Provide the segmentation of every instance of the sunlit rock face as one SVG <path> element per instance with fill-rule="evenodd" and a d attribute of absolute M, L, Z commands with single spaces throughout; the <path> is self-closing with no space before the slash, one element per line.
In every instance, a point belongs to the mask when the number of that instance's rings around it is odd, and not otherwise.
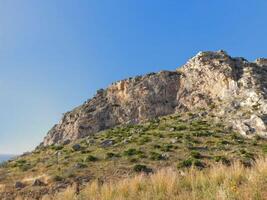
<path fill-rule="evenodd" d="M 261 58 L 252 63 L 243 58 L 235 58 L 231 57 L 224 51 L 216 52 L 201 52 L 191 59 L 183 66 L 174 71 L 163 71 L 142 76 L 126 79 L 112 84 L 106 89 L 99 90 L 93 98 L 87 101 L 82 105 L 69 112 L 64 115 L 60 123 L 54 126 L 48 133 L 41 145 L 47 146 L 53 144 L 58 144 L 89 136 L 100 131 L 113 127 L 120 124 L 138 123 L 158 117 L 178 112 L 204 110 L 209 114 L 218 120 L 227 124 L 244 136 L 250 138 L 256 135 L 263 137 L 267 137 L 266 127 L 267 119 L 267 59 Z"/>

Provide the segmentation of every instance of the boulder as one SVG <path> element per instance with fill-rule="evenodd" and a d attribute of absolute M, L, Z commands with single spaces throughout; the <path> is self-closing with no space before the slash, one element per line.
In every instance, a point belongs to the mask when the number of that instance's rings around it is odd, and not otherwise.
<path fill-rule="evenodd" d="M 74 151 L 78 151 L 82 150 L 82 149 L 81 145 L 77 144 L 74 144 L 72 147 L 72 148 Z"/>
<path fill-rule="evenodd" d="M 14 185 L 16 189 L 21 189 L 27 186 L 26 185 L 26 184 L 23 183 L 19 181 L 15 182 L 15 185 Z"/>
<path fill-rule="evenodd" d="M 109 147 L 113 145 L 114 145 L 115 141 L 114 143 L 114 140 L 104 140 L 103 143 L 102 141 L 100 145 L 102 145 L 100 146 L 104 148 Z"/>

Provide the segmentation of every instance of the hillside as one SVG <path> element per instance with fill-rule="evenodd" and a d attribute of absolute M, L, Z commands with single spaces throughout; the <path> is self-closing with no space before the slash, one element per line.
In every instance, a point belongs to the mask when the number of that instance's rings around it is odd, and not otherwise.
<path fill-rule="evenodd" d="M 60 122 L 51 129 L 41 144 L 32 152 L 23 155 L 14 160 L 1 164 L 0 171 L 0 199 L 13 199 L 18 196 L 30 199 L 39 199 L 45 195 L 53 195 L 63 191 L 70 187 L 75 188 L 77 194 L 93 181 L 101 185 L 127 178 L 131 178 L 140 173 L 153 174 L 166 168 L 170 168 L 178 173 L 183 173 L 192 167 L 198 170 L 208 170 L 217 163 L 229 168 L 234 163 L 238 163 L 245 168 L 254 168 L 256 159 L 263 159 L 267 153 L 267 132 L 266 128 L 267 118 L 267 59 L 258 59 L 254 62 L 249 62 L 243 58 L 233 58 L 223 51 L 216 52 L 201 52 L 191 59 L 183 66 L 174 71 L 163 71 L 116 82 L 106 89 L 100 89 L 93 98 L 88 100 L 82 105 L 65 114 Z M 267 183 L 263 183 L 264 188 Z"/>
<path fill-rule="evenodd" d="M 214 115 L 219 121 L 223 121 L 244 136 L 251 137 L 258 135 L 266 138 L 267 108 L 266 98 L 267 94 L 267 59 L 258 59 L 254 62 L 249 62 L 243 58 L 230 56 L 224 51 L 217 52 L 201 52 L 189 60 L 185 65 L 178 68 L 174 71 L 162 71 L 158 73 L 151 73 L 147 75 L 127 79 L 114 83 L 106 89 L 98 90 L 97 94 L 82 105 L 65 114 L 59 124 L 55 125 L 49 132 L 40 146 L 45 146 L 53 144 L 62 144 L 91 135 L 100 131 L 122 124 L 136 124 L 161 116 L 188 111 L 193 111 L 197 109 L 206 109 L 211 108 Z"/>
<path fill-rule="evenodd" d="M 176 169 L 169 168 L 163 169 L 155 173 L 145 177 L 143 174 L 130 178 L 123 179 L 117 182 L 106 183 L 102 185 L 100 185 L 95 182 L 88 184 L 78 195 L 76 193 L 75 187 L 71 187 L 53 197 L 47 195 L 44 199 L 49 200 L 53 199 L 56 200 L 72 200 L 76 198 L 83 200 L 93 199 L 124 200 L 153 200 L 157 199 L 166 200 L 190 200 L 194 199 L 203 200 L 234 199 L 239 200 L 252 199 L 263 200 L 267 199 L 267 195 L 266 191 L 267 187 L 266 181 L 267 177 L 267 160 L 257 160 L 256 164 L 251 168 L 245 168 L 239 163 L 235 163 L 231 166 L 227 166 L 219 164 L 213 164 L 210 168 L 200 171 L 195 168 L 182 172 L 181 170 L 178 174 Z"/>
<path fill-rule="evenodd" d="M 43 147 L 32 152 L 31 154 L 23 156 L 16 160 L 5 164 L 0 170 L 0 181 L 3 188 L 0 197 L 13 197 L 18 194 L 25 196 L 32 196 L 34 200 L 43 195 L 56 193 L 63 190 L 71 185 L 79 185 L 80 189 L 89 182 L 96 180 L 100 183 L 117 180 L 123 178 L 130 177 L 138 173 L 143 172 L 148 173 L 155 172 L 162 168 L 171 167 L 179 170 L 183 170 L 194 165 L 199 169 L 209 168 L 213 163 L 220 162 L 227 166 L 236 161 L 240 161 L 244 166 L 249 167 L 253 165 L 255 159 L 262 157 L 267 153 L 267 141 L 258 137 L 251 139 L 245 139 L 238 134 L 226 128 L 224 124 L 213 122 L 213 116 L 203 114 L 207 111 L 200 111 L 195 113 L 188 112 L 181 115 L 175 114 L 157 119 L 137 125 L 124 125 L 101 132 L 93 136 L 78 140 L 73 143 L 65 145 L 55 145 Z"/>

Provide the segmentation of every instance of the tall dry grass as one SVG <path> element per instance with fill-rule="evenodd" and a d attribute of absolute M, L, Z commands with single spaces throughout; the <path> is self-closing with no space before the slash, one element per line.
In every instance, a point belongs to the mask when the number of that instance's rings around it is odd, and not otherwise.
<path fill-rule="evenodd" d="M 267 159 L 256 160 L 255 165 L 251 168 L 246 168 L 238 162 L 235 163 L 230 166 L 226 166 L 219 164 L 213 166 L 205 170 L 200 171 L 196 169 L 192 168 L 184 172 L 180 172 L 175 169 L 164 169 L 148 176 L 144 175 L 139 175 L 135 177 L 126 179 L 116 182 L 107 183 L 100 185 L 95 182 L 88 185 L 81 191 L 79 195 L 75 195 L 75 188 L 69 188 L 64 192 L 58 194 L 52 198 L 48 198 L 46 199 L 61 200 L 143 200 L 224 200 L 247 200 L 254 199 L 256 200 L 267 199 Z"/>

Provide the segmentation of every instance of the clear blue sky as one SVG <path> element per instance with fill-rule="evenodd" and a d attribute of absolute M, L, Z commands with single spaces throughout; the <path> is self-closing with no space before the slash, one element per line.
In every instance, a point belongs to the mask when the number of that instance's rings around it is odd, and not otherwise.
<path fill-rule="evenodd" d="M 0 148 L 0 153 L 20 153 L 32 149 L 39 144 L 48 131 L 61 117 L 63 113 L 80 104 L 93 95 L 97 89 L 105 87 L 116 80 L 163 69 L 173 70 L 184 63 L 199 51 L 224 49 L 233 56 L 243 56 L 250 60 L 260 57 L 267 57 L 267 0 L 225 0 L 221 1 L 213 0 L 117 0 L 6 0 L 0 0 Z"/>

